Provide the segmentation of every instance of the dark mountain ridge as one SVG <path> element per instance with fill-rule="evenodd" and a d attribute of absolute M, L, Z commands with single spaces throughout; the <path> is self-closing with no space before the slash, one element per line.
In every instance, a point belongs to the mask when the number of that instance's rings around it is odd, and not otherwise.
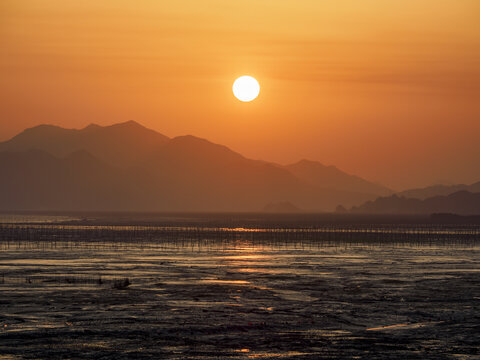
<path fill-rule="evenodd" d="M 116 166 L 124 167 L 130 165 L 139 159 L 146 156 L 160 146 L 168 142 L 169 138 L 157 132 L 146 128 L 134 121 L 127 122 L 104 127 L 92 124 L 80 130 L 63 128 L 51 125 L 41 125 L 25 130 L 11 139 L 0 144 L 0 151 L 12 151 L 21 152 L 35 149 L 44 151 L 60 158 L 64 158 L 74 152 L 83 150 L 106 162 Z"/>
<path fill-rule="evenodd" d="M 389 197 L 381 197 L 373 201 L 369 201 L 358 207 L 353 207 L 350 212 L 360 214 L 422 214 L 445 213 L 464 215 L 480 215 L 480 193 L 474 193 L 463 190 L 444 196 L 436 196 L 425 199 L 419 199 L 400 197 L 396 194 Z"/>
<path fill-rule="evenodd" d="M 340 203 L 346 206 L 356 205 L 388 193 L 388 189 L 347 174 L 333 167 L 326 167 L 319 163 L 302 161 L 296 164 L 284 166 L 263 161 L 248 159 L 226 147 L 189 135 L 170 139 L 133 121 L 110 126 L 90 125 L 80 130 L 65 129 L 49 125 L 42 125 L 24 131 L 10 140 L 0 144 L 0 210 L 101 210 L 170 211 L 253 211 L 262 209 L 269 203 L 291 202 L 302 209 L 313 211 L 331 211 Z"/>
<path fill-rule="evenodd" d="M 409 189 L 396 194 L 400 197 L 414 198 L 421 199 L 425 199 L 430 197 L 439 196 L 443 195 L 444 196 L 463 190 L 475 193 L 480 192 L 480 181 L 470 185 L 463 184 L 451 185 L 446 185 L 438 184 L 423 188 Z"/>

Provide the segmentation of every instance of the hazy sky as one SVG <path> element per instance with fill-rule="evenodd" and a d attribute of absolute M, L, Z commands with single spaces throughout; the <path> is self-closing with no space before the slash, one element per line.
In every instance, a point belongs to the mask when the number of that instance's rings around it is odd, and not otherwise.
<path fill-rule="evenodd" d="M 344 170 L 398 189 L 435 182 L 474 182 L 480 179 L 480 0 L 244 0 L 240 1 L 200 0 L 108 0 L 1 0 L 0 5 L 0 140 L 5 140 L 27 127 L 43 123 L 80 128 L 92 123 L 109 124 L 133 119 L 168 136 L 192 134 L 223 144 L 249 157 L 285 163 L 306 158 L 337 166 Z M 256 77 L 261 85 L 260 97 L 251 103 L 242 103 L 233 97 L 231 86 L 236 77 L 246 74 Z"/>

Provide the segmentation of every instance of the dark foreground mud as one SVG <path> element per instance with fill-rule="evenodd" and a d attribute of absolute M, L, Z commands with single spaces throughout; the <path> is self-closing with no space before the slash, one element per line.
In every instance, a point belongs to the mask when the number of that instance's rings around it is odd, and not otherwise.
<path fill-rule="evenodd" d="M 63 247 L 57 242 L 56 247 L 4 246 L 0 252 L 0 359 L 264 359 L 480 359 L 480 248 L 390 245 L 384 246 L 296 246 L 275 248 L 236 243 L 229 247 L 192 247 L 188 245 L 166 248 L 159 247 L 112 249 L 106 244 L 92 248 L 85 246 Z M 131 284 L 124 289 L 114 286 L 114 280 L 128 278 Z"/>

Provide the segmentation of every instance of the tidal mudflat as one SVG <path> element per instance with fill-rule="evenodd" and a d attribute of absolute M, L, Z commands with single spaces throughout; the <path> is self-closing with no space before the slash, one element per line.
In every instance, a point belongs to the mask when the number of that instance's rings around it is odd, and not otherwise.
<path fill-rule="evenodd" d="M 283 246 L 264 245 L 240 239 L 215 244 L 184 241 L 180 244 L 153 242 L 140 246 L 105 242 L 74 244 L 57 239 L 54 243 L 10 242 L 1 246 L 0 257 L 0 359 L 7 359 L 256 359 L 354 359 L 478 359 L 480 355 L 480 246 L 390 243 L 386 244 L 338 243 L 309 243 L 293 242 Z"/>

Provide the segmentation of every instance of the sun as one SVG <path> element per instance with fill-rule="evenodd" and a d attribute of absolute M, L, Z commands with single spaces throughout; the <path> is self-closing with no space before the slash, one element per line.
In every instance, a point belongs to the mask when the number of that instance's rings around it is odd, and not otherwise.
<path fill-rule="evenodd" d="M 236 98 L 244 102 L 249 102 L 255 99 L 259 94 L 260 90 L 260 86 L 257 80 L 250 76 L 241 76 L 234 81 L 233 88 L 233 92 Z"/>

